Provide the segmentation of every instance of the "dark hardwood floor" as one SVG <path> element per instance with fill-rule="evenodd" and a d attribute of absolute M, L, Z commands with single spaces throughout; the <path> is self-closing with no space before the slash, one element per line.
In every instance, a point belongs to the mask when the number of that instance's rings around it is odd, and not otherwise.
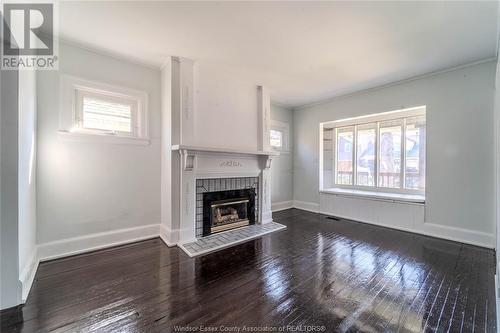
<path fill-rule="evenodd" d="M 86 332 L 90 331 L 113 332 L 168 332 L 177 330 L 175 325 L 195 327 L 200 325 L 217 327 L 217 331 L 225 331 L 220 326 L 252 326 L 276 328 L 286 324 L 285 332 L 316 329 L 328 332 L 360 331 L 367 332 L 419 332 L 423 331 L 452 332 L 496 332 L 494 280 L 496 254 L 491 250 L 349 221 L 336 221 L 317 214 L 292 209 L 274 214 L 276 222 L 287 225 L 288 229 L 231 248 L 197 258 L 190 258 L 177 247 L 168 248 L 159 238 L 40 264 L 27 305 L 1 312 L 1 332 Z"/>

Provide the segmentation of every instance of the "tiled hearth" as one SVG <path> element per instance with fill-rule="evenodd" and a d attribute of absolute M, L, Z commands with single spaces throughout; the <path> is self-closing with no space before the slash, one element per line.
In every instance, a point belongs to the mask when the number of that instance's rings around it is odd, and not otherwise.
<path fill-rule="evenodd" d="M 179 246 L 191 257 L 201 255 L 235 245 L 250 240 L 257 238 L 275 231 L 281 230 L 286 228 L 286 226 L 275 222 L 263 224 L 257 224 L 214 234 L 209 236 L 203 237 L 194 242 L 181 245 Z"/>

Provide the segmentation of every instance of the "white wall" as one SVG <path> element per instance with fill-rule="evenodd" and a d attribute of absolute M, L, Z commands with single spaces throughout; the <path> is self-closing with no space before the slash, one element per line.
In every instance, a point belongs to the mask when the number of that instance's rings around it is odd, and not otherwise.
<path fill-rule="evenodd" d="M 30 280 L 33 275 L 33 265 L 36 265 L 36 232 L 37 227 L 36 222 L 36 139 L 37 135 L 36 130 L 36 106 L 37 102 L 36 97 L 36 71 L 23 70 L 19 72 L 19 184 L 19 272 L 20 274 L 19 279 L 23 284 L 23 299 L 25 299 L 29 290 Z"/>
<path fill-rule="evenodd" d="M 272 210 L 274 211 L 289 208 L 293 205 L 293 124 L 293 111 L 278 105 L 271 104 L 271 119 L 277 121 L 288 124 L 289 126 L 289 146 L 287 151 L 282 151 L 278 157 L 273 158 L 271 167 L 272 177 Z"/>
<path fill-rule="evenodd" d="M 484 242 L 488 246 L 494 246 L 494 180 L 493 131 L 493 101 L 495 73 L 495 62 L 489 62 L 393 85 L 337 98 L 320 104 L 294 110 L 294 199 L 305 206 L 319 209 L 320 197 L 318 184 L 319 138 L 319 122 L 334 120 L 409 107 L 423 105 L 427 105 L 427 182 L 425 211 L 422 215 L 426 226 L 433 226 L 427 231 L 440 229 L 442 236 L 448 232 L 460 233 L 456 238 L 476 237 L 477 242 Z M 364 207 L 365 200 L 359 200 L 351 206 L 353 212 Z M 334 205 L 330 203 L 329 212 L 335 213 Z"/>
<path fill-rule="evenodd" d="M 208 147 L 222 147 L 238 149 L 258 150 L 258 115 L 257 82 L 245 80 L 226 66 L 211 64 L 197 61 L 194 65 L 194 98 L 195 122 L 194 145 Z"/>
<path fill-rule="evenodd" d="M 42 244 L 87 235 L 101 236 L 103 243 L 119 242 L 125 238 L 145 236 L 143 227 L 154 224 L 157 231 L 160 219 L 160 71 L 61 43 L 59 71 L 41 71 L 37 80 L 38 96 L 38 166 L 37 175 L 38 241 Z M 140 145 L 118 144 L 96 142 L 74 141 L 58 135 L 60 106 L 59 83 L 61 74 L 65 74 L 148 92 L 151 144 L 144 146 Z M 101 241 L 92 242 L 88 238 L 81 246 L 99 246 Z M 68 246 L 63 250 L 69 252 L 83 250 Z M 109 237 L 109 233 L 113 234 L 118 230 L 124 231 L 117 237 Z M 51 252 L 50 257 L 59 255 Z"/>
<path fill-rule="evenodd" d="M 497 59 L 496 69 L 495 86 L 494 118 L 494 127 L 495 138 L 494 155 L 496 160 L 495 169 L 495 182 L 496 186 L 495 201 L 496 223 L 496 246 L 497 252 L 500 245 L 500 177 L 500 59 Z M 497 278 L 500 274 L 500 258 L 497 256 Z M 500 46 L 500 40 L 499 42 L 499 48 Z"/>
<path fill-rule="evenodd" d="M 18 226 L 18 123 L 18 71 L 0 71 L 0 111 L 0 225 L 0 309 L 8 308 L 19 304 L 21 299 L 21 287 L 19 281 L 19 249 Z"/>

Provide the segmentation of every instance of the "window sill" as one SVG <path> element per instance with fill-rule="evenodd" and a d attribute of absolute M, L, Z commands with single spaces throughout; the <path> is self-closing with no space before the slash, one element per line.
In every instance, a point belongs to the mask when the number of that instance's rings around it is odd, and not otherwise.
<path fill-rule="evenodd" d="M 74 142 L 90 142 L 103 143 L 118 144 L 141 145 L 149 145 L 151 139 L 147 138 L 127 137 L 123 136 L 112 135 L 96 133 L 92 133 L 72 132 L 64 130 L 58 130 L 58 137 L 61 139 Z"/>
<path fill-rule="evenodd" d="M 389 193 L 373 191 L 368 191 L 352 189 L 334 188 L 330 188 L 321 190 L 320 193 L 338 195 L 352 197 L 358 197 L 370 199 L 398 202 L 421 204 L 425 204 L 425 196 L 417 194 L 411 194 Z"/>
<path fill-rule="evenodd" d="M 281 154 L 288 155 L 286 154 L 291 154 L 291 150 L 287 149 L 280 149 L 272 148 L 272 150 L 277 152 Z"/>

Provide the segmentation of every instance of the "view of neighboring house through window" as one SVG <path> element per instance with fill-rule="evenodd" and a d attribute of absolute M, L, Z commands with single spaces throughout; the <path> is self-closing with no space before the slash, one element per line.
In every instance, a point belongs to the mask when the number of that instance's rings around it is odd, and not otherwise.
<path fill-rule="evenodd" d="M 356 176 L 358 185 L 367 186 L 374 186 L 375 154 L 375 144 L 376 128 L 375 124 L 364 124 L 357 127 L 357 150 L 358 154 L 356 159 L 357 163 L 357 172 Z"/>
<path fill-rule="evenodd" d="M 322 136 L 322 185 L 322 189 L 335 188 L 350 188 L 386 192 L 423 194 L 425 187 L 425 148 L 426 124 L 425 107 L 419 107 L 400 111 L 389 112 L 330 122 L 321 124 Z"/>
<path fill-rule="evenodd" d="M 379 162 L 378 187 L 395 188 L 401 188 L 401 165 L 402 161 L 401 156 L 401 148 L 402 122 L 401 118 L 396 120 L 392 120 L 381 122 L 379 126 Z"/>
<path fill-rule="evenodd" d="M 419 116 L 406 119 L 405 154 L 406 165 L 405 170 L 405 188 L 410 189 L 421 190 L 425 190 L 425 153 L 426 131 L 426 121 L 425 116 Z"/>
<path fill-rule="evenodd" d="M 336 131 L 337 133 L 336 140 L 337 144 L 336 155 L 336 160 L 335 164 L 337 169 L 336 176 L 336 184 L 351 184 L 353 177 L 353 143 L 354 127 L 346 127 L 344 128 L 340 128 Z"/>

